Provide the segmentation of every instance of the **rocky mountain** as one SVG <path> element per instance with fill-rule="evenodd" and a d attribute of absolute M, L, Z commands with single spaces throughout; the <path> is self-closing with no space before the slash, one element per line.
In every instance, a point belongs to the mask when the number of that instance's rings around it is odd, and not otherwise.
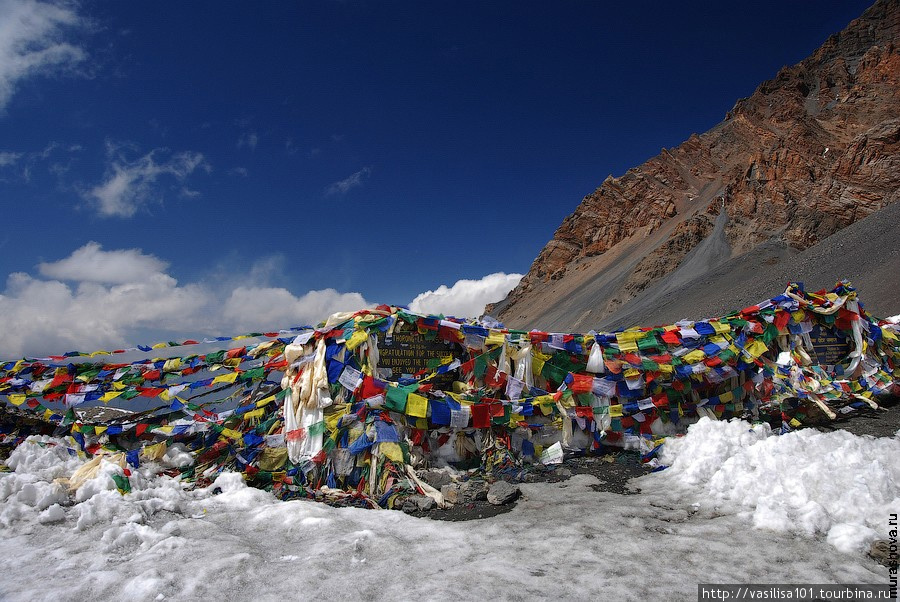
<path fill-rule="evenodd" d="M 707 294 L 715 296 L 720 285 L 707 277 L 727 263 L 733 266 L 748 264 L 747 275 L 765 276 L 771 269 L 900 199 L 900 0 L 880 0 L 840 33 L 832 35 L 815 53 L 796 65 L 782 68 L 774 78 L 761 84 L 750 97 L 739 100 L 721 123 L 616 178 L 610 177 L 582 200 L 575 212 L 566 218 L 533 263 L 529 272 L 505 300 L 486 309 L 511 327 L 569 331 L 632 326 L 637 315 L 652 320 L 655 314 L 647 309 L 663 303 L 668 296 L 706 278 Z M 844 277 L 840 252 L 833 259 L 835 280 Z M 895 275 L 892 288 L 894 299 L 900 299 L 900 275 Z M 716 314 L 736 307 L 721 306 Z M 834 281 L 813 284 L 830 287 Z"/>

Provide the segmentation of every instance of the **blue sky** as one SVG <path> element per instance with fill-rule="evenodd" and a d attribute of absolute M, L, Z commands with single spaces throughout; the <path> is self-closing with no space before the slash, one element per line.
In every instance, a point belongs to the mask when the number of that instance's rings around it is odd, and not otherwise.
<path fill-rule="evenodd" d="M 458 2 L 148 3 L 90 2 L 49 4 L 22 0 L 0 0 L 0 198 L 6 219 L 0 237 L 0 308 L 7 317 L 0 326 L 0 355 L 60 351 L 60 347 L 136 344 L 174 332 L 189 336 L 291 326 L 361 302 L 406 304 L 428 290 L 459 313 L 505 292 L 528 267 L 565 216 L 609 174 L 616 175 L 716 124 L 735 103 L 784 65 L 798 62 L 867 7 L 867 1 L 741 3 Z"/>

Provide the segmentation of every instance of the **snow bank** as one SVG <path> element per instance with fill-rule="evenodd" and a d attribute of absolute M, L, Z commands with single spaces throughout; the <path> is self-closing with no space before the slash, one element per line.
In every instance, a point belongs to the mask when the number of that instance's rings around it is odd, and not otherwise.
<path fill-rule="evenodd" d="M 671 465 L 667 471 L 639 480 L 640 487 L 670 496 L 708 512 L 737 514 L 751 518 L 754 527 L 809 536 L 825 534 L 829 543 L 844 552 L 862 552 L 874 539 L 886 537 L 888 511 L 897 512 L 900 504 L 900 437 L 888 438 L 860 437 L 845 431 L 822 433 L 809 428 L 774 437 L 767 425 L 752 426 L 740 420 L 721 422 L 704 418 L 689 428 L 686 437 L 668 439 L 660 460 Z"/>
<path fill-rule="evenodd" d="M 325 599 L 374 600 L 459 598 L 533 599 L 693 599 L 699 582 L 739 583 L 768 582 L 885 583 L 887 571 L 860 553 L 849 554 L 816 538 L 797 537 L 765 513 L 781 512 L 797 525 L 811 524 L 839 543 L 859 537 L 845 532 L 847 528 L 882 530 L 887 516 L 876 517 L 878 504 L 896 504 L 897 471 L 885 458 L 896 453 L 897 440 L 876 441 L 845 434 L 774 436 L 746 424 L 701 422 L 684 438 L 669 445 L 665 456 L 673 468 L 638 479 L 645 494 L 626 496 L 594 490 L 597 478 L 580 474 L 562 483 L 522 484 L 523 496 L 511 513 L 459 524 L 414 518 L 399 512 L 330 507 L 309 501 L 278 502 L 271 494 L 247 487 L 239 474 L 223 473 L 207 488 L 189 489 L 177 479 L 153 474 L 156 466 L 130 472 L 131 493 L 118 493 L 111 476 L 125 474 L 114 460 L 99 464 L 81 501 L 63 483 L 87 463 L 75 453 L 70 439 L 30 438 L 9 457 L 13 473 L 0 474 L 0 555 L 4 560 L 0 599 L 7 600 L 243 600 Z M 761 509 L 760 525 L 779 529 L 754 529 L 748 517 Z M 869 472 L 850 477 L 854 467 L 866 467 Z M 829 501 L 843 486 L 848 497 Z"/>

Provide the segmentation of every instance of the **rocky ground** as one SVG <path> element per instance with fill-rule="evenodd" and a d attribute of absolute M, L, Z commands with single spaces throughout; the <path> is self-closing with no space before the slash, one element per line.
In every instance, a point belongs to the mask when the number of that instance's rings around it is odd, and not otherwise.
<path fill-rule="evenodd" d="M 547 466 L 537 464 L 528 466 L 517 472 L 507 473 L 492 481 L 492 477 L 474 477 L 457 485 L 444 485 L 440 488 L 447 498 L 458 501 L 444 509 L 433 507 L 427 509 L 406 507 L 403 511 L 413 515 L 437 520 L 462 521 L 486 518 L 511 511 L 519 494 L 516 483 L 553 482 L 562 482 L 577 474 L 591 474 L 601 482 L 593 487 L 598 491 L 606 491 L 623 494 L 633 494 L 638 492 L 628 486 L 630 479 L 649 473 L 649 469 L 641 464 L 639 455 L 635 452 L 621 452 L 611 451 L 600 455 L 583 455 L 567 457 L 562 464 Z M 427 471 L 423 479 L 432 483 L 449 483 L 449 477 L 443 479 L 437 475 L 440 471 Z M 491 494 L 501 488 L 499 499 Z"/>
<path fill-rule="evenodd" d="M 608 451 L 599 455 L 567 455 L 562 464 L 547 466 L 538 464 L 527 466 L 516 472 L 507 472 L 498 478 L 477 476 L 458 484 L 452 484 L 448 473 L 435 470 L 420 474 L 421 478 L 444 493 L 445 497 L 458 503 L 443 509 L 426 502 L 416 506 L 415 499 L 403 509 L 412 515 L 435 520 L 460 521 L 483 519 L 511 511 L 518 498 L 518 491 L 499 501 L 490 495 L 493 489 L 513 490 L 518 482 L 562 482 L 577 474 L 591 474 L 600 481 L 593 489 L 627 495 L 639 494 L 640 490 L 630 484 L 631 479 L 650 473 L 650 468 L 641 464 L 639 455 L 635 452 L 619 451 Z M 852 415 L 814 428 L 825 431 L 843 429 L 858 435 L 867 435 L 875 437 L 892 437 L 900 431 L 900 398 L 893 397 L 880 400 L 880 409 L 860 410 Z"/>

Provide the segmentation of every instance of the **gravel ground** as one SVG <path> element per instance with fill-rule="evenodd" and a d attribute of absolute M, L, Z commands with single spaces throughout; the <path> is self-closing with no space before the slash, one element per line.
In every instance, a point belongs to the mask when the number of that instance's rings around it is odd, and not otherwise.
<path fill-rule="evenodd" d="M 823 425 L 819 425 L 815 428 L 825 431 L 845 430 L 857 435 L 868 435 L 876 437 L 892 437 L 900 431 L 900 398 L 893 397 L 877 401 L 881 407 L 876 410 L 868 409 L 859 411 L 849 418 L 840 418 L 830 423 Z"/>
<path fill-rule="evenodd" d="M 593 489 L 625 495 L 639 494 L 640 490 L 629 484 L 633 478 L 647 474 L 651 470 L 642 464 L 636 452 L 611 452 L 601 455 L 568 456 L 562 464 L 548 467 L 536 465 L 511 478 L 504 477 L 511 482 L 562 482 L 577 474 L 591 474 L 601 482 Z M 861 410 L 848 417 L 840 418 L 828 424 L 814 427 L 821 431 L 846 430 L 857 435 L 866 435 L 876 437 L 894 437 L 900 430 L 900 398 L 892 397 L 879 400 L 880 410 Z M 482 519 L 508 512 L 515 506 L 515 502 L 501 506 L 494 506 L 486 501 L 476 501 L 471 503 L 455 505 L 448 508 L 414 513 L 414 515 L 435 520 L 462 521 Z"/>
<path fill-rule="evenodd" d="M 856 287 L 867 310 L 875 316 L 882 318 L 900 314 L 900 227 L 900 203 L 895 203 L 847 227 L 816 245 L 801 252 L 788 248 L 783 242 L 772 241 L 759 247 L 751 253 L 735 258 L 646 304 L 640 301 L 653 293 L 653 287 L 599 324 L 602 329 L 675 323 L 681 319 L 699 319 L 723 315 L 783 293 L 787 282 L 802 281 L 808 290 L 831 289 L 838 280 L 847 279 Z M 572 317 L 579 315 L 580 308 L 572 308 Z"/>

